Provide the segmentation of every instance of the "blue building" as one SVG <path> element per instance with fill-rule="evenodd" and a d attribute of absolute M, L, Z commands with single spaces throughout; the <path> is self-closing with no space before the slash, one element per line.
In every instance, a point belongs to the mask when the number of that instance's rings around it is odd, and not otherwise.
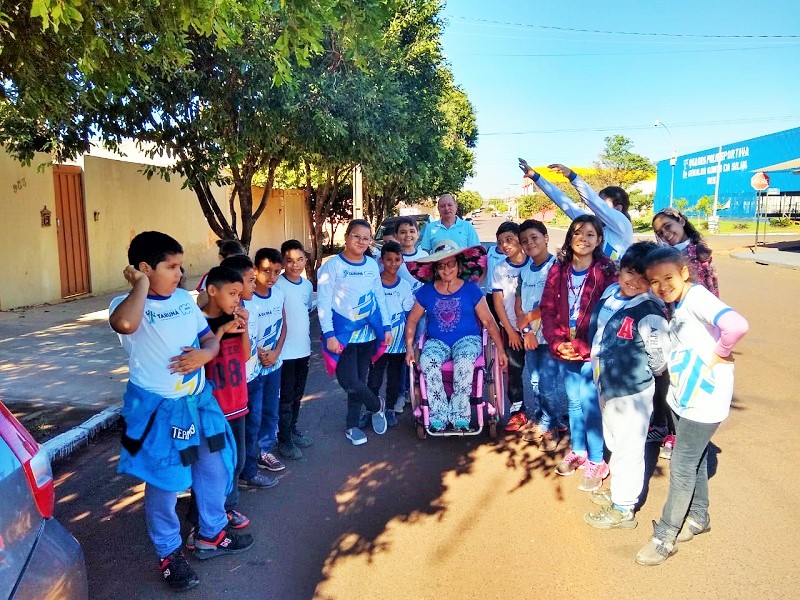
<path fill-rule="evenodd" d="M 659 210 L 670 205 L 670 188 L 673 184 L 673 202 L 684 198 L 687 202 L 687 212 L 692 213 L 692 208 L 702 196 L 714 197 L 718 170 L 720 171 L 718 198 L 718 214 L 719 218 L 751 219 L 756 217 L 757 210 L 761 216 L 787 216 L 800 217 L 800 127 L 708 149 L 678 157 L 673 169 L 669 159 L 658 162 L 654 210 Z M 766 171 L 770 178 L 770 188 L 758 195 L 750 185 L 751 177 L 758 171 Z"/>

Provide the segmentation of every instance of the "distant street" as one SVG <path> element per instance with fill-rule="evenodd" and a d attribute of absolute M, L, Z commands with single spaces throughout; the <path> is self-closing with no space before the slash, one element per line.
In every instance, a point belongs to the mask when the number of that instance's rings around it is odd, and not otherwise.
<path fill-rule="evenodd" d="M 559 455 L 545 455 L 513 436 L 492 443 L 487 438 L 416 440 L 408 409 L 401 417 L 400 427 L 380 436 L 369 433 L 369 444 L 355 448 L 344 438 L 344 393 L 325 373 L 315 354 L 300 423 L 316 441 L 302 460 L 290 463 L 275 489 L 243 493 L 241 508 L 252 520 L 249 530 L 258 542 L 248 554 L 194 563 L 202 582 L 187 598 L 250 598 L 284 600 L 520 598 L 573 598 L 623 600 L 629 598 L 796 598 L 797 546 L 796 488 L 790 451 L 798 437 L 800 372 L 794 350 L 800 331 L 795 304 L 800 295 L 800 272 L 733 260 L 720 250 L 716 254 L 722 297 L 750 320 L 751 331 L 736 351 L 737 384 L 732 415 L 715 436 L 711 488 L 712 531 L 686 544 L 663 566 L 644 569 L 632 560 L 652 532 L 650 521 L 658 518 L 666 496 L 669 462 L 657 461 L 637 530 L 605 532 L 591 529 L 581 518 L 591 507 L 586 494 L 577 490 L 579 477 L 561 478 L 552 474 Z M 141 484 L 116 474 L 118 439 L 113 433 L 58 467 L 57 515 L 82 543 L 86 556 L 92 598 L 165 598 L 168 593 L 160 577 L 145 528 Z M 501 219 L 479 217 L 475 223 L 483 241 L 492 241 Z M 551 251 L 563 240 L 563 233 L 551 232 Z"/>

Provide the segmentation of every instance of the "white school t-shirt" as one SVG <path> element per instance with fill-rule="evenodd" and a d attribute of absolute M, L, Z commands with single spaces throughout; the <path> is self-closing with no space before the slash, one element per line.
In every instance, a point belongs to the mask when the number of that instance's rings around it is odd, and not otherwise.
<path fill-rule="evenodd" d="M 532 260 L 526 268 L 520 270 L 519 275 L 520 280 L 519 289 L 521 300 L 521 307 L 523 312 L 527 313 L 539 307 L 550 268 L 555 264 L 555 256 L 549 255 L 547 260 L 537 267 Z M 535 332 L 538 343 L 542 345 L 547 343 L 542 332 L 541 319 L 530 323 L 531 329 Z"/>
<path fill-rule="evenodd" d="M 517 289 L 519 281 L 519 272 L 530 264 L 530 257 L 525 256 L 524 262 L 515 264 L 508 258 L 496 264 L 492 273 L 491 286 L 492 293 L 500 291 L 503 295 L 503 304 L 510 323 L 515 330 L 518 330 L 517 325 L 517 319 L 515 309 L 515 302 Z"/>
<path fill-rule="evenodd" d="M 292 360 L 309 356 L 311 353 L 309 313 L 312 308 L 312 301 L 313 285 L 306 279 L 301 277 L 299 282 L 290 281 L 283 273 L 279 278 L 274 287 L 282 291 L 285 298 L 284 309 L 286 317 L 287 333 L 281 355 L 282 360 Z"/>
<path fill-rule="evenodd" d="M 424 284 L 412 276 L 405 263 L 412 261 L 415 261 L 430 254 L 421 248 L 417 248 L 414 252 L 409 254 L 403 253 L 402 255 L 404 263 L 400 267 L 398 271 L 398 276 L 410 284 L 414 292 Z"/>
<path fill-rule="evenodd" d="M 149 295 L 145 301 L 143 318 L 137 330 L 131 334 L 118 334 L 121 344 L 129 356 L 129 375 L 131 383 L 165 398 L 177 398 L 198 393 L 204 389 L 205 379 L 203 367 L 186 375 L 171 373 L 169 369 L 170 359 L 182 353 L 181 347 L 200 347 L 199 338 L 210 331 L 205 317 L 188 292 L 179 288 L 171 295 L 166 297 Z M 128 295 L 113 298 L 109 308 L 110 315 Z"/>
<path fill-rule="evenodd" d="M 405 280 L 398 278 L 397 283 L 391 286 L 387 286 L 384 282 L 383 287 L 387 308 L 391 321 L 392 343 L 386 350 L 386 353 L 396 354 L 406 352 L 405 335 L 406 315 L 413 307 L 415 299 L 411 285 Z"/>
<path fill-rule="evenodd" d="M 680 416 L 700 423 L 720 423 L 728 416 L 733 393 L 734 363 L 720 363 L 709 369 L 708 365 L 714 353 L 720 334 L 716 324 L 721 316 L 732 309 L 700 284 L 693 284 L 681 302 L 675 304 L 669 325 L 671 346 L 672 350 L 669 363 L 670 387 L 667 400 L 670 406 Z"/>
<path fill-rule="evenodd" d="M 256 343 L 258 347 L 267 350 L 274 350 L 277 346 L 283 325 L 284 295 L 282 291 L 274 286 L 268 290 L 268 295 L 264 297 L 254 292 L 253 297 L 260 300 L 257 313 L 258 325 Z M 282 364 L 282 354 L 270 368 L 259 364 L 260 374 L 265 375 L 277 370 Z"/>
<path fill-rule="evenodd" d="M 498 246 L 495 244 L 488 248 L 487 253 L 487 265 L 486 276 L 481 285 L 487 292 L 491 292 L 491 287 L 492 275 L 497 265 L 506 260 L 506 255 L 502 252 L 499 251 Z"/>

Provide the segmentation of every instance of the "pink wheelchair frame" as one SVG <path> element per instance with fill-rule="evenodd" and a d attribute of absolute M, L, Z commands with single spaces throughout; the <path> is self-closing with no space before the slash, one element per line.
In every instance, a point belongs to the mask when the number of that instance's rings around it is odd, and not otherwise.
<path fill-rule="evenodd" d="M 430 426 L 430 419 L 425 378 L 417 363 L 409 371 L 409 394 L 415 419 L 415 428 L 418 439 L 423 440 L 429 435 L 434 437 L 471 436 L 478 435 L 487 427 L 489 437 L 494 440 L 497 436 L 498 423 L 504 412 L 504 383 L 502 370 L 497 360 L 496 349 L 485 328 L 482 333 L 483 341 L 483 354 L 475 361 L 470 404 L 475 407 L 477 428 L 470 425 L 469 430 L 465 431 L 448 428 L 442 431 L 431 431 Z M 446 361 L 441 368 L 446 392 L 449 397 L 452 393 L 453 361 Z M 418 347 L 421 352 L 425 339 L 424 335 L 419 338 Z"/>

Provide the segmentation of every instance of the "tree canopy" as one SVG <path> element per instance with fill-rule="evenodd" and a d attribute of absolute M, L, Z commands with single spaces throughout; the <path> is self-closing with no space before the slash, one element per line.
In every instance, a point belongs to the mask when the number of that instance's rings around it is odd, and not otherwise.
<path fill-rule="evenodd" d="M 614 185 L 627 188 L 636 183 L 646 179 L 656 171 L 655 166 L 649 159 L 632 151 L 633 141 L 623 135 L 617 134 L 605 138 L 605 146 L 594 166 L 599 170 L 595 177 L 601 182 L 605 184 L 601 186 Z"/>

